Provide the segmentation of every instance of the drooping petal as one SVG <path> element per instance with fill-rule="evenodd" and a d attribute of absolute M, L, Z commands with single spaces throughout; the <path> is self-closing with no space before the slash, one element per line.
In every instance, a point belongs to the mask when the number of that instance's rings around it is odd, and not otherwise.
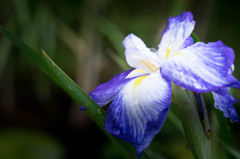
<path fill-rule="evenodd" d="M 229 79 L 233 82 L 228 85 L 225 87 L 229 87 L 240 88 L 240 82 L 234 77 L 233 77 L 232 73 L 233 75 L 234 69 L 234 64 L 232 64 L 230 69 L 228 71 L 228 79 Z M 229 62 L 231 62 L 230 60 Z"/>
<path fill-rule="evenodd" d="M 134 70 L 132 69 L 127 71 L 126 71 L 119 74 L 115 76 L 109 81 L 100 85 L 94 90 L 92 92 L 91 91 L 89 95 L 99 106 L 103 106 L 107 104 L 112 101 L 115 95 L 122 89 L 125 84 L 131 80 L 131 78 L 126 79 L 126 77 Z M 85 110 L 84 106 L 81 106 L 80 110 Z"/>
<path fill-rule="evenodd" d="M 148 48 L 146 46 L 142 40 L 133 34 L 129 34 L 125 39 L 123 42 L 123 46 L 125 47 L 125 53 L 126 59 L 129 65 L 129 66 L 146 71 L 147 72 L 152 72 L 158 69 L 160 65 L 159 57 L 158 57 L 156 53 L 150 52 L 152 51 Z"/>
<path fill-rule="evenodd" d="M 228 72 L 234 60 L 234 51 L 229 47 L 225 45 L 220 41 L 212 42 L 207 44 L 200 42 L 198 42 L 184 49 L 178 51 L 178 53 L 173 56 L 169 57 L 165 62 L 161 69 L 162 76 L 167 79 L 172 81 L 178 85 L 190 90 L 200 93 L 205 92 L 216 90 L 220 87 L 225 87 L 236 82 L 232 76 L 228 75 Z"/>
<path fill-rule="evenodd" d="M 215 104 L 214 104 L 216 108 L 223 112 L 223 113 L 226 118 L 230 118 L 231 120 L 236 122 L 239 121 L 239 118 L 234 107 L 233 106 L 234 102 L 235 103 L 239 101 L 233 97 L 233 96 L 228 93 L 229 88 L 222 88 L 214 92 L 212 92 L 215 102 Z"/>
<path fill-rule="evenodd" d="M 170 17 L 168 21 L 168 23 L 163 33 L 161 43 L 160 41 L 158 53 L 162 60 L 166 59 L 168 56 L 174 53 L 175 53 L 175 51 L 185 47 L 193 43 L 191 42 L 192 38 L 190 36 L 194 28 L 195 22 L 193 19 L 193 16 L 191 12 L 182 12 L 182 14 L 175 17 Z"/>
<path fill-rule="evenodd" d="M 106 118 L 105 127 L 108 132 L 113 135 L 127 141 L 131 143 L 136 147 L 138 155 L 140 156 L 142 152 L 150 143 L 154 137 L 160 130 L 166 118 L 171 102 L 171 85 L 170 81 L 168 81 L 161 77 L 159 70 L 149 75 L 139 77 L 134 79 L 125 85 L 123 89 L 116 95 L 108 110 L 108 114 Z"/>
<path fill-rule="evenodd" d="M 229 76 L 228 74 L 228 79 L 232 81 L 228 86 L 227 84 L 227 87 L 231 87 L 238 88 L 240 89 L 240 83 L 236 78 L 232 76 L 232 74 L 230 74 Z"/>
<path fill-rule="evenodd" d="M 107 104 L 112 101 L 114 97 L 124 86 L 127 83 L 132 79 L 136 77 L 142 76 L 147 74 L 147 73 L 141 70 L 136 69 L 132 69 L 121 73 L 115 76 L 109 81 L 100 85 L 95 89 L 91 92 L 90 91 L 89 95 L 99 106 L 103 106 Z M 80 110 L 85 110 L 84 106 L 81 106 Z"/>

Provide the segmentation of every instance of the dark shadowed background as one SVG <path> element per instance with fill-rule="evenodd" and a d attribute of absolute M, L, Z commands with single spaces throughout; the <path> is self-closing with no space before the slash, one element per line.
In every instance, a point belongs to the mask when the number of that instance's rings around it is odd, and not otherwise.
<path fill-rule="evenodd" d="M 184 11 L 192 11 L 196 23 L 194 32 L 198 35 L 201 41 L 206 42 L 221 40 L 227 45 L 233 48 L 236 56 L 234 76 L 240 80 L 240 3 L 236 0 L 103 0 L 0 0 L 0 24 L 17 35 L 36 51 L 43 48 L 54 61 L 82 88 L 88 93 L 99 84 L 107 81 L 115 75 L 129 68 L 126 64 L 122 44 L 124 37 L 131 33 L 138 36 L 151 48 L 156 48 L 161 38 L 161 33 L 164 29 L 169 16 L 175 16 Z M 98 158 L 102 159 L 121 158 L 126 158 L 105 136 L 101 131 L 92 121 L 85 112 L 80 112 L 80 107 L 31 61 L 15 47 L 4 37 L 0 35 L 0 158 L 7 159 L 63 159 Z M 174 121 L 167 119 L 161 131 L 152 142 L 148 151 L 154 158 L 187 159 L 193 158 L 184 137 L 176 127 Z M 221 154 L 222 159 L 234 157 L 221 146 L 222 140 L 231 145 L 236 149 L 240 149 L 240 124 L 231 122 L 223 117 L 221 122 L 216 116 L 223 113 L 215 110 L 213 104 L 207 104 L 212 125 L 213 133 L 212 137 L 217 148 L 213 148 L 213 152 Z M 226 136 L 219 129 L 223 123 L 226 129 L 231 131 L 230 135 Z M 231 93 L 240 101 L 240 91 L 232 88 Z M 240 104 L 236 103 L 235 108 L 240 116 Z"/>

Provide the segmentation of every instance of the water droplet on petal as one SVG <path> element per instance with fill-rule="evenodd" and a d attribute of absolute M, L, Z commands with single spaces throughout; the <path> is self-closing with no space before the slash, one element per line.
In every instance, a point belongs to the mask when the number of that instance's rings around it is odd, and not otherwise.
<path fill-rule="evenodd" d="M 100 109 L 97 109 L 97 114 L 99 115 L 103 114 L 102 113 Z"/>
<path fill-rule="evenodd" d="M 150 51 L 154 53 L 158 52 L 157 51 L 155 48 L 150 48 Z"/>

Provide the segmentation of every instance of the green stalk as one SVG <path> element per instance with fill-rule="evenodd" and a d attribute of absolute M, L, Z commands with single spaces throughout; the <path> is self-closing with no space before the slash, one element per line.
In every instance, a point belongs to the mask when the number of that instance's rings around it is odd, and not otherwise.
<path fill-rule="evenodd" d="M 202 96 L 201 99 L 201 103 L 203 114 L 200 113 L 199 107 L 197 101 L 196 103 L 196 98 L 193 92 L 186 90 L 183 88 L 174 84 L 173 83 L 172 89 L 173 87 L 173 101 L 178 107 L 180 111 L 181 118 L 183 126 L 186 139 L 195 159 L 210 159 L 211 155 L 211 142 L 210 131 L 210 127 L 207 115 L 207 111 Z"/>

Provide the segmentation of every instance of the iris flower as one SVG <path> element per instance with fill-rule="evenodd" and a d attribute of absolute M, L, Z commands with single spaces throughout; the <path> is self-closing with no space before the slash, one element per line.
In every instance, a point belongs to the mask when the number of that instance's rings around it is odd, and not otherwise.
<path fill-rule="evenodd" d="M 154 137 L 160 130 L 167 116 L 171 103 L 172 93 L 171 82 L 186 89 L 199 93 L 213 92 L 215 100 L 215 107 L 224 112 L 225 117 L 231 118 L 232 120 L 237 121 L 238 117 L 233 105 L 237 100 L 227 93 L 230 87 L 240 88 L 240 82 L 232 76 L 231 65 L 232 67 L 235 58 L 233 49 L 225 45 L 221 41 L 206 43 L 201 42 L 193 43 L 193 39 L 190 36 L 194 28 L 195 23 L 191 12 L 183 12 L 175 17 L 170 17 L 167 25 L 162 35 L 162 40 L 158 46 L 158 50 L 153 51 L 147 47 L 142 40 L 133 34 L 128 35 L 123 42 L 127 62 L 133 69 L 124 72 L 114 77 L 109 81 L 100 85 L 90 93 L 90 96 L 98 105 L 103 106 L 111 102 L 105 121 L 105 129 L 112 135 L 127 141 L 135 146 L 138 156 L 141 156 L 142 151 L 149 146 Z"/>

